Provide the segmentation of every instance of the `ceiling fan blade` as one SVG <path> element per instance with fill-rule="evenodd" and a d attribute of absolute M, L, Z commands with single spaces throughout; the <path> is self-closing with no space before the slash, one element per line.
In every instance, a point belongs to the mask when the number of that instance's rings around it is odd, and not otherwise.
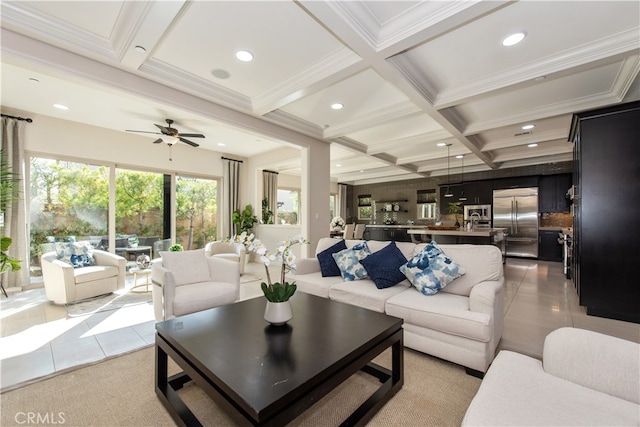
<path fill-rule="evenodd" d="M 168 127 L 160 125 L 154 123 L 155 126 L 160 129 L 163 134 L 171 135 L 171 132 Z"/>
<path fill-rule="evenodd" d="M 133 130 L 124 130 L 127 132 L 145 133 L 156 134 L 161 134 L 158 132 L 143 131 Z"/>
<path fill-rule="evenodd" d="M 192 146 L 193 147 L 197 147 L 200 145 L 196 143 L 186 139 L 182 137 L 179 137 L 180 141 L 181 141 L 187 144 Z"/>
<path fill-rule="evenodd" d="M 153 141 L 154 144 L 157 144 L 162 142 L 164 141 L 160 138 L 156 139 L 158 140 Z"/>
<path fill-rule="evenodd" d="M 179 136 L 182 137 L 202 138 L 206 138 L 205 137 L 203 134 L 187 133 L 179 133 Z"/>

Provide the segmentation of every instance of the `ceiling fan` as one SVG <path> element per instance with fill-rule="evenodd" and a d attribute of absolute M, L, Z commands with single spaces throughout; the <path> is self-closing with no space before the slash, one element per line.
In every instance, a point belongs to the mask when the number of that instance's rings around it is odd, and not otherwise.
<path fill-rule="evenodd" d="M 128 132 L 147 133 L 163 135 L 170 137 L 171 138 L 159 138 L 152 143 L 160 143 L 164 141 L 170 146 L 179 140 L 193 147 L 198 147 L 198 144 L 187 139 L 184 137 L 197 138 L 205 138 L 204 134 L 186 133 L 181 133 L 176 129 L 170 126 L 175 122 L 171 119 L 166 119 L 168 126 L 164 126 L 157 124 L 153 123 L 161 132 L 155 132 L 132 130 L 125 130 Z"/>

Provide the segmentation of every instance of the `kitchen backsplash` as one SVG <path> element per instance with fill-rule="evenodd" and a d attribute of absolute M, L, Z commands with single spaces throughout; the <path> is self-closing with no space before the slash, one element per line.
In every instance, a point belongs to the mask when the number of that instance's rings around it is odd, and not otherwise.
<path fill-rule="evenodd" d="M 573 226 L 573 219 L 570 212 L 563 212 L 561 213 L 541 213 L 540 216 L 539 227 L 556 227 L 565 228 Z"/>

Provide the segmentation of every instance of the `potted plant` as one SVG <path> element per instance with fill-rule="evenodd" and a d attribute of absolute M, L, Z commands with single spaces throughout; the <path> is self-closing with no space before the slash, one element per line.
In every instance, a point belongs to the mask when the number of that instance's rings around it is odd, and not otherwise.
<path fill-rule="evenodd" d="M 458 201 L 459 202 L 449 202 L 449 212 L 450 214 L 454 214 L 456 222 L 455 223 L 455 227 L 460 227 L 460 223 L 459 221 L 458 214 L 462 212 L 462 202 Z"/>
<path fill-rule="evenodd" d="M 336 231 L 340 231 L 345 227 L 345 222 L 340 216 L 336 216 L 331 220 L 330 225 L 331 230 Z"/>
<path fill-rule="evenodd" d="M 267 282 L 261 282 L 261 288 L 267 301 L 264 318 L 270 323 L 275 326 L 283 325 L 292 318 L 292 311 L 289 299 L 295 294 L 297 287 L 295 283 L 286 281 L 286 272 L 295 271 L 295 255 L 291 252 L 291 247 L 297 244 L 308 244 L 310 242 L 300 236 L 296 236 L 289 240 L 283 241 L 281 245 L 277 248 L 275 253 L 270 253 L 260 240 L 256 239 L 254 235 L 245 233 L 232 237 L 232 241 L 244 244 L 248 251 L 258 254 L 265 267 Z M 268 266 L 273 262 L 279 263 L 281 267 L 280 272 L 280 281 L 273 283 Z"/>
<path fill-rule="evenodd" d="M 243 232 L 249 234 L 251 233 L 254 225 L 258 222 L 258 218 L 253 214 L 252 206 L 248 203 L 243 210 L 238 209 L 233 212 L 232 217 L 233 224 L 236 225 L 236 233 L 242 234 Z"/>
<path fill-rule="evenodd" d="M 0 150 L 0 227 L 4 227 L 4 210 L 16 197 L 16 187 L 13 186 L 19 181 L 19 177 L 13 173 L 4 153 Z M 7 253 L 9 248 L 12 243 L 12 239 L 4 236 L 0 238 L 0 274 L 9 271 L 17 271 L 21 269 L 21 260 L 11 258 Z"/>
<path fill-rule="evenodd" d="M 183 246 L 180 244 L 172 244 L 168 249 L 169 251 L 174 252 L 179 252 L 184 250 Z"/>

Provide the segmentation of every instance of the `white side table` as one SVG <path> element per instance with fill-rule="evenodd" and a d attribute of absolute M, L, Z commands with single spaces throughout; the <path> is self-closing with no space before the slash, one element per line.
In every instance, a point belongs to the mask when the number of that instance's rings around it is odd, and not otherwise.
<path fill-rule="evenodd" d="M 131 292 L 140 293 L 145 293 L 151 291 L 150 287 L 152 284 L 150 280 L 151 268 L 142 269 L 138 267 L 133 267 L 128 270 L 127 275 L 133 275 L 134 286 L 131 288 Z M 145 275 L 145 283 L 138 285 L 137 282 L 137 275 Z M 140 288 L 144 288 L 144 290 L 139 290 Z"/>

